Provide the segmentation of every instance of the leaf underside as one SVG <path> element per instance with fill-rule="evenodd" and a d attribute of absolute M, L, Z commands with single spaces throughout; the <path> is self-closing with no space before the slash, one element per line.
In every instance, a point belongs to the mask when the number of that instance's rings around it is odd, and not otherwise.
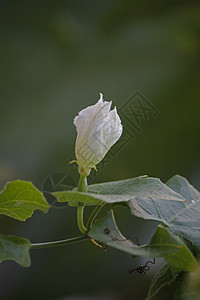
<path fill-rule="evenodd" d="M 89 232 L 88 235 L 92 238 L 106 245 L 128 253 L 135 256 L 154 257 L 162 257 L 178 251 L 181 245 L 180 241 L 165 227 L 159 225 L 156 232 L 153 236 L 149 244 L 147 245 L 139 246 L 134 243 L 129 239 L 128 239 L 122 235 L 117 226 L 114 217 L 112 209 L 107 216 L 103 219 L 96 221 Z"/>
<path fill-rule="evenodd" d="M 140 218 L 159 221 L 168 227 L 170 230 L 191 243 L 196 254 L 200 253 L 200 193 L 183 177 L 176 175 L 169 180 L 166 184 L 162 183 L 160 179 L 142 176 L 131 179 L 106 183 L 89 185 L 88 189 L 88 193 L 80 193 L 76 191 L 56 192 L 53 194 L 58 200 L 60 202 L 68 201 L 70 205 L 77 205 L 79 201 L 87 205 L 97 205 L 103 202 L 111 204 L 125 204 L 130 210 L 132 214 Z"/>
<path fill-rule="evenodd" d="M 80 202 L 86 205 L 98 205 L 103 203 L 116 204 L 122 204 L 127 206 L 132 214 L 140 218 L 144 219 L 160 221 L 164 226 L 159 225 L 148 245 L 138 246 L 130 240 L 125 238 L 120 232 L 116 224 L 112 210 L 104 219 L 95 222 L 88 234 L 92 238 L 104 244 L 128 253 L 134 256 L 154 257 L 164 257 L 170 266 L 170 271 L 174 277 L 179 271 L 187 271 L 191 272 L 197 269 L 197 262 L 193 255 L 184 242 L 184 239 L 191 242 L 194 252 L 200 253 L 200 194 L 194 187 L 190 185 L 186 179 L 180 176 L 174 176 L 165 184 L 156 178 L 142 176 L 135 178 L 126 180 L 90 185 L 88 188 L 88 193 L 81 193 L 74 190 L 58 192 L 53 193 L 59 202 L 68 202 L 70 205 L 77 206 Z M 30 217 L 35 209 L 39 209 L 46 212 L 49 207 L 41 192 L 34 187 L 30 182 L 17 180 L 12 182 L 8 182 L 0 194 L 0 213 L 23 221 Z M 14 237 L 7 237 L 1 236 L 0 245 L 0 260 L 12 259 L 24 266 L 30 265 L 30 260 L 28 252 L 30 244 L 27 240 Z"/>
<path fill-rule="evenodd" d="M 175 235 L 165 226 L 159 225 L 151 240 L 149 244 L 141 246 L 137 245 L 130 240 L 123 236 L 119 230 L 115 221 L 112 209 L 107 216 L 103 219 L 96 221 L 89 232 L 88 235 L 92 238 L 104 244 L 125 252 L 135 256 L 141 256 L 154 258 L 159 257 L 164 257 L 171 267 L 172 273 L 175 274 L 181 271 L 193 271 L 197 270 L 198 266 L 197 262 L 193 255 L 181 239 Z"/>
<path fill-rule="evenodd" d="M 166 185 L 177 193 L 178 193 L 183 197 L 184 201 L 170 201 L 150 199 L 148 200 L 140 198 L 131 199 L 128 203 L 132 214 L 141 218 L 145 219 L 161 221 L 164 224 L 169 227 L 172 232 L 176 232 L 181 237 L 191 242 L 196 253 L 200 253 L 200 193 L 191 185 L 190 185 L 186 179 L 180 176 L 176 175 L 169 180 Z"/>

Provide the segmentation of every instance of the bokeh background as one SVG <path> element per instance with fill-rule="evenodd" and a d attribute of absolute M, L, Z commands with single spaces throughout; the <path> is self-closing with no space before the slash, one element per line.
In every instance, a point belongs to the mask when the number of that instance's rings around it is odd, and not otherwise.
<path fill-rule="evenodd" d="M 104 95 L 105 100 L 113 100 L 113 105 L 120 109 L 138 90 L 157 112 L 156 116 L 148 110 L 148 117 L 139 118 L 139 131 L 130 126 L 130 119 L 135 122 L 134 116 L 129 115 L 129 121 L 121 115 L 124 129 L 132 133 L 132 138 L 119 147 L 115 155 L 108 155 L 96 174 L 91 175 L 90 182 L 101 182 L 128 178 L 146 174 L 160 178 L 164 182 L 176 173 L 188 178 L 195 187 L 200 188 L 200 81 L 199 71 L 200 37 L 200 1 L 158 1 L 104 0 L 46 1 L 0 0 L 0 7 L 0 174 L 0 183 L 1 187 L 9 180 L 19 179 L 30 180 L 40 189 L 52 190 L 49 180 L 51 174 L 59 189 L 59 182 L 65 175 L 65 185 L 77 185 L 77 166 L 69 166 L 68 162 L 74 158 L 74 146 L 76 135 L 73 119 L 81 109 L 96 102 L 101 91 Z M 22 268 L 13 262 L 3 262 L 0 267 L 0 298 L 6 300 L 87 299 L 110 300 L 145 299 L 150 282 L 160 263 L 159 260 L 144 277 L 135 274 L 129 275 L 127 271 L 129 267 L 138 266 L 143 262 L 111 248 L 106 253 L 88 242 L 83 242 L 66 247 L 31 251 L 32 264 L 31 268 Z M 76 223 L 76 210 L 70 207 L 51 208 L 49 213 L 35 212 L 32 218 L 23 223 L 4 216 L 0 218 L 1 233 L 23 236 L 34 242 L 53 240 L 71 237 L 79 234 Z M 118 225 L 124 234 L 133 239 L 135 234 L 141 243 L 148 242 L 157 224 L 133 218 L 126 209 L 118 208 L 115 212 Z M 124 134 L 123 141 L 127 138 Z"/>

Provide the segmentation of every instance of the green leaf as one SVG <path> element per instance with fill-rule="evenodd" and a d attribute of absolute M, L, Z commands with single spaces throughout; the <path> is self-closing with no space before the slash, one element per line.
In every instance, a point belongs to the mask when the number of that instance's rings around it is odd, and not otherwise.
<path fill-rule="evenodd" d="M 166 184 L 172 189 L 179 194 L 185 199 L 184 206 L 179 208 L 179 210 L 173 216 L 170 221 L 171 227 L 187 240 L 191 241 L 191 242 L 198 253 L 200 253 L 200 192 L 197 190 L 183 177 L 176 175 L 171 178 Z"/>
<path fill-rule="evenodd" d="M 164 257 L 170 266 L 171 270 L 173 274 L 174 275 L 182 271 L 194 272 L 195 271 L 198 269 L 198 263 L 197 261 L 191 252 L 182 240 L 179 237 L 179 240 L 181 244 L 179 251 L 168 256 L 166 256 Z"/>
<path fill-rule="evenodd" d="M 180 273 L 175 275 L 171 271 L 171 269 L 168 264 L 164 264 L 158 272 L 154 278 L 149 289 L 148 296 L 147 300 L 172 300 L 176 299 L 185 300 L 200 300 L 200 267 L 197 271 L 188 273 Z"/>
<path fill-rule="evenodd" d="M 159 198 L 153 197 L 146 198 L 136 196 L 129 201 L 129 206 L 133 215 L 137 216 L 144 219 L 148 219 L 160 221 L 169 227 L 171 231 L 176 232 L 187 240 L 191 241 L 191 242 L 198 253 L 200 253 L 200 194 L 195 188 L 190 185 L 186 179 L 180 176 L 175 176 L 167 182 L 167 186 L 176 193 L 180 193 L 180 197 L 186 200 L 182 201 L 178 201 L 174 199 Z"/>
<path fill-rule="evenodd" d="M 66 202 L 68 201 L 70 205 L 74 205 L 77 206 L 78 202 L 82 202 L 87 205 L 96 205 L 104 202 L 113 204 L 116 203 L 128 202 L 133 198 L 137 197 L 138 199 L 141 198 L 147 201 L 151 199 L 155 199 L 157 200 L 161 199 L 175 201 L 183 201 L 182 197 L 164 184 L 158 179 L 144 176 L 140 176 L 135 178 L 105 183 L 89 185 L 88 188 L 88 193 L 81 193 L 74 190 L 72 191 L 68 191 L 54 192 L 53 195 L 57 198 L 59 202 Z"/>
<path fill-rule="evenodd" d="M 47 213 L 49 207 L 43 195 L 31 182 L 17 180 L 15 181 L 9 182 L 5 185 L 3 190 L 0 193 L 0 214 L 6 215 L 15 219 L 19 220 L 24 221 L 31 216 L 34 210 L 39 209 Z"/>
<path fill-rule="evenodd" d="M 58 202 L 68 202 L 70 206 L 78 206 L 78 202 L 81 202 L 88 206 L 93 205 L 97 205 L 102 203 L 103 202 L 99 199 L 96 199 L 95 196 L 97 195 L 93 195 L 88 193 L 79 192 L 75 191 L 62 191 L 60 192 L 53 192 L 52 194 L 57 198 Z"/>
<path fill-rule="evenodd" d="M 176 299 L 176 294 L 179 293 L 180 288 L 182 283 L 177 273 L 175 277 L 173 275 L 170 268 L 168 264 L 164 264 L 158 272 L 154 278 L 149 289 L 147 300 L 172 300 Z"/>
<path fill-rule="evenodd" d="M 184 283 L 182 287 L 182 300 L 199 300 L 200 298 L 200 268 L 197 268 L 199 269 L 195 272 L 190 273 L 186 274 L 186 279 L 185 277 Z"/>
<path fill-rule="evenodd" d="M 192 187 L 185 179 L 179 176 L 174 177 L 165 185 L 158 179 L 143 176 L 131 179 L 106 183 L 90 185 L 88 189 L 90 193 L 79 193 L 75 191 L 69 192 L 60 192 L 54 193 L 60 201 L 69 201 L 75 205 L 79 202 L 98 204 L 102 202 L 111 203 L 127 203 L 132 213 L 138 217 L 145 219 L 157 220 L 169 227 L 172 232 L 176 232 L 188 240 L 191 239 L 195 246 L 200 245 L 200 227 L 199 192 Z M 181 249 L 172 256 L 165 258 L 171 264 L 169 265 L 174 266 L 173 271 L 175 273 L 183 270 L 192 271 L 196 269 L 197 263 L 193 255 L 184 243 L 179 238 L 179 244 L 182 244 Z M 196 225 L 198 227 L 192 229 L 188 228 L 188 223 Z M 107 243 L 108 241 L 101 236 L 100 241 Z M 192 208 L 193 205 L 197 210 L 196 214 Z M 114 247 L 117 247 L 118 243 L 114 242 Z M 123 248 L 121 242 L 119 246 Z M 137 255 L 142 255 L 141 252 Z M 130 251 L 130 247 L 127 251 Z M 98 236 L 96 238 L 98 241 Z"/>
<path fill-rule="evenodd" d="M 87 235 L 92 238 L 104 244 L 125 252 L 135 256 L 154 257 L 152 258 L 158 257 L 162 257 L 173 253 L 179 250 L 181 244 L 173 234 L 165 227 L 159 225 L 156 232 L 153 236 L 149 244 L 148 245 L 138 246 L 128 239 L 123 236 L 120 232 L 115 222 L 112 210 L 104 219 L 96 221 Z"/>
<path fill-rule="evenodd" d="M 14 236 L 6 236 L 0 235 L 0 263 L 4 260 L 12 260 L 24 267 L 26 267 L 30 266 L 30 261 L 29 250 L 31 245 L 29 241 L 27 239 Z"/>

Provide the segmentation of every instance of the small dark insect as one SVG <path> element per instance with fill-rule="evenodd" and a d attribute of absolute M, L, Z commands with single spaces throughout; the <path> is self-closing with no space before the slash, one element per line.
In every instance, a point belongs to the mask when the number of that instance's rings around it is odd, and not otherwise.
<path fill-rule="evenodd" d="M 125 241 L 128 239 L 118 239 L 118 238 L 111 235 L 110 238 L 111 236 L 112 241 Z M 110 232 L 109 228 L 105 228 L 104 230 L 104 234 L 109 235 L 110 233 Z"/>
<path fill-rule="evenodd" d="M 129 268 L 128 270 L 129 274 L 133 273 L 135 271 L 141 275 L 143 276 L 147 273 L 146 272 L 150 270 L 150 266 L 148 265 L 149 263 L 154 264 L 155 264 L 155 259 L 152 260 L 154 261 L 147 261 L 145 265 L 144 266 L 140 266 L 135 268 Z"/>
<path fill-rule="evenodd" d="M 108 235 L 110 232 L 111 231 L 107 228 L 104 229 L 104 234 Z"/>

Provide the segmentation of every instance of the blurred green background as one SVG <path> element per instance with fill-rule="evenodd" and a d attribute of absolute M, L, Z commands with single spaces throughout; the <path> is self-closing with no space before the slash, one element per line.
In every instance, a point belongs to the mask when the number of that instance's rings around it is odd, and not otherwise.
<path fill-rule="evenodd" d="M 74 146 L 76 135 L 73 119 L 81 109 L 89 105 L 95 104 L 101 91 L 105 100 L 113 100 L 113 105 L 120 109 L 131 95 L 139 90 L 158 113 L 155 117 L 150 112 L 147 119 L 140 117 L 140 131 L 134 131 L 128 119 L 121 117 L 124 128 L 134 135 L 114 156 L 108 155 L 96 174 L 91 175 L 90 182 L 101 182 L 128 178 L 146 174 L 166 180 L 175 174 L 179 174 L 188 178 L 195 187 L 200 188 L 200 78 L 199 74 L 200 50 L 200 1 L 152 1 L 108 0 L 42 1 L 0 0 L 0 99 L 1 103 L 0 118 L 1 122 L 0 131 L 0 183 L 2 187 L 7 180 L 22 179 L 32 181 L 39 188 L 51 189 L 48 182 L 50 174 L 54 174 L 56 183 L 64 173 L 71 185 L 76 184 L 77 178 L 76 166 L 69 166 L 68 162 L 74 158 Z M 106 253 L 88 242 L 84 242 L 66 247 L 31 251 L 32 264 L 30 268 L 24 269 L 12 262 L 3 262 L 0 267 L 0 299 L 7 300 L 87 299 L 108 300 L 145 299 L 150 282 L 159 265 L 159 260 L 143 278 L 136 274 L 128 275 L 128 267 L 139 266 L 142 262 L 118 251 L 109 249 Z M 1 233 L 23 236 L 34 242 L 53 240 L 79 235 L 76 223 L 76 212 L 73 207 L 51 208 L 47 215 L 37 212 L 24 223 L 0 216 Z M 157 224 L 150 222 L 143 222 L 132 217 L 126 209 L 118 208 L 116 214 L 118 224 L 123 233 L 133 240 L 135 233 L 141 243 L 148 242 Z"/>

